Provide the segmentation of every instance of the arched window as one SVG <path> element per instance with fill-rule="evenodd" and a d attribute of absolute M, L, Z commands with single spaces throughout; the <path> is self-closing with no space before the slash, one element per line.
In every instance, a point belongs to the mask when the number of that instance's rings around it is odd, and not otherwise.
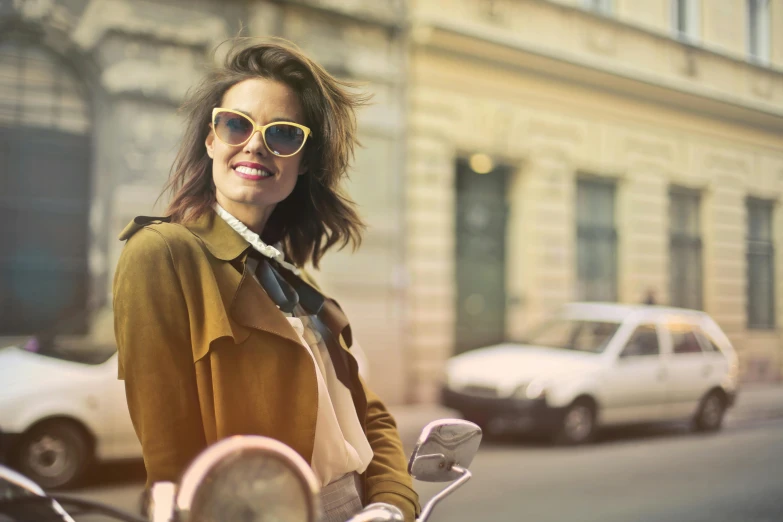
<path fill-rule="evenodd" d="M 0 335 L 43 333 L 80 333 L 85 330 L 88 277 L 88 219 L 90 196 L 90 114 L 85 88 L 75 73 L 54 53 L 37 45 L 30 37 L 0 41 Z"/>

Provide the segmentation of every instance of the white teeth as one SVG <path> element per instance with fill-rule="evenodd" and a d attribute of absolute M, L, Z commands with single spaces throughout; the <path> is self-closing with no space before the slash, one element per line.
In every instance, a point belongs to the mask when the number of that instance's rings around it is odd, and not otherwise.
<path fill-rule="evenodd" d="M 272 175 L 265 171 L 244 166 L 236 166 L 235 169 L 238 172 L 250 175 L 267 177 Z"/>

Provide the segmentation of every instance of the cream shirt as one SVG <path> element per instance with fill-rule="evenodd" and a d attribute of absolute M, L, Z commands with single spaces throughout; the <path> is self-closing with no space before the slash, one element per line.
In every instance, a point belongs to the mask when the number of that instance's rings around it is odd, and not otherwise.
<path fill-rule="evenodd" d="M 316 329 L 309 326 L 308 316 L 296 317 L 291 316 L 286 318 L 297 334 L 303 347 L 307 350 L 315 365 L 318 390 L 318 404 L 314 445 L 311 466 L 319 482 L 324 486 L 351 472 L 363 473 L 373 459 L 373 452 L 358 418 L 350 390 L 338 380 L 332 361 L 325 343 Z M 266 244 L 253 232 L 216 203 L 215 211 L 256 250 L 267 257 L 277 260 L 284 267 L 292 266 L 283 261 L 280 251 Z M 354 342 L 351 351 L 360 364 L 360 374 L 365 362 L 358 343 Z M 247 262 L 254 275 L 257 263 L 250 257 Z"/>
<path fill-rule="evenodd" d="M 318 383 L 318 406 L 315 435 L 315 441 L 311 464 L 314 473 L 323 486 L 351 472 L 364 473 L 373 458 L 373 452 L 360 423 L 354 405 L 350 390 L 338 380 L 328 349 L 319 332 L 310 326 L 308 316 L 286 318 L 299 336 L 303 346 L 307 349 L 314 361 Z"/>

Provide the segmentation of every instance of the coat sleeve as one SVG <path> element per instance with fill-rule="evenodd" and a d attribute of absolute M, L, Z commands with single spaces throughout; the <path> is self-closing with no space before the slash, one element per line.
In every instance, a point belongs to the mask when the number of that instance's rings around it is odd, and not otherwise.
<path fill-rule="evenodd" d="M 147 474 L 147 487 L 158 481 L 176 481 L 189 463 L 206 445 L 200 412 L 194 364 L 192 357 L 188 311 L 170 249 L 164 238 L 154 229 L 147 228 L 136 233 L 127 243 L 120 257 L 114 281 L 114 320 L 119 359 L 119 378 L 124 379 L 130 416 L 141 445 Z"/>
<path fill-rule="evenodd" d="M 366 434 L 375 456 L 366 471 L 366 497 L 369 502 L 384 502 L 397 506 L 403 512 L 406 522 L 415 522 L 415 517 L 419 515 L 421 510 L 417 493 L 413 488 L 412 480 L 407 471 L 407 461 L 395 421 L 378 396 L 363 382 L 367 399 Z"/>

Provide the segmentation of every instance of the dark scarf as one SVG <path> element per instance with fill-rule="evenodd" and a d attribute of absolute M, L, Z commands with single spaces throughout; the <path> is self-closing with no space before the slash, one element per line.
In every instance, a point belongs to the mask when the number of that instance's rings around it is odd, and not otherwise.
<path fill-rule="evenodd" d="M 276 262 L 252 250 L 249 255 L 258 260 L 256 275 L 261 285 L 272 300 L 284 313 L 293 314 L 297 304 L 301 306 L 310 320 L 311 325 L 318 331 L 325 343 L 334 367 L 338 380 L 353 392 L 354 388 L 351 382 L 350 365 L 348 359 L 349 355 L 340 345 L 338 339 L 340 332 L 333 332 L 327 325 L 324 306 L 326 299 L 319 291 L 288 270 L 280 270 Z"/>

